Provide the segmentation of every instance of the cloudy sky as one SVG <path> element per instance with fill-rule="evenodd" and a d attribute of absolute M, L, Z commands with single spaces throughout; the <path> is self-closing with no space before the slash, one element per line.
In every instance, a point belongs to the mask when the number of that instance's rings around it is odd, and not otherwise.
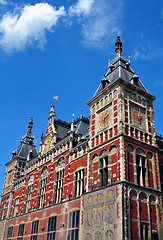
<path fill-rule="evenodd" d="M 26 131 L 30 117 L 33 116 L 34 120 L 33 133 L 35 133 L 35 142 L 38 149 L 42 131 L 45 133 L 50 108 L 54 95 L 59 95 L 58 101 L 55 104 L 56 114 L 57 118 L 70 122 L 74 112 L 76 118 L 80 116 L 81 108 L 85 117 L 88 117 L 89 111 L 86 101 L 90 99 L 96 90 L 103 76 L 107 72 L 108 58 L 112 59 L 115 55 L 114 46 L 117 35 L 120 35 L 123 43 L 123 55 L 127 56 L 131 55 L 131 66 L 135 71 L 150 93 L 156 96 L 154 106 L 156 131 L 163 134 L 163 109 L 162 105 L 163 99 L 163 70 L 162 66 L 163 58 L 163 4 L 162 0 L 146 0 L 142 1 L 120 0 L 59 0 L 39 1 L 0 0 L 0 79 L 1 83 L 0 92 L 0 107 L 1 111 L 0 124 L 0 148 L 1 152 L 0 159 L 0 190 L 2 187 L 5 170 L 5 164 L 11 157 L 11 152 L 18 146 L 22 136 Z"/>

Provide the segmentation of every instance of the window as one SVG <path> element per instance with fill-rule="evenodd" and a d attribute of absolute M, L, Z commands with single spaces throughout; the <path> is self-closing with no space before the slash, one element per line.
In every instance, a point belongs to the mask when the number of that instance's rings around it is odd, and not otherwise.
<path fill-rule="evenodd" d="M 78 240 L 79 238 L 79 218 L 80 212 L 78 211 L 72 211 L 74 212 L 70 212 L 69 215 L 68 227 L 68 231 L 67 240 Z"/>
<path fill-rule="evenodd" d="M 145 178 L 146 174 L 145 161 L 145 157 L 141 156 L 137 154 L 136 157 L 136 163 L 137 167 L 136 165 L 137 171 L 137 184 L 141 186 L 145 186 Z"/>
<path fill-rule="evenodd" d="M 40 176 L 39 192 L 38 201 L 38 208 L 42 208 L 44 206 L 45 200 L 46 189 L 47 181 L 48 169 L 46 166 L 45 169 L 44 167 Z"/>
<path fill-rule="evenodd" d="M 64 174 L 64 169 L 60 170 L 56 173 L 57 178 L 56 176 L 56 197 L 55 202 L 58 203 L 62 201 L 63 189 Z"/>
<path fill-rule="evenodd" d="M 100 169 L 99 169 L 101 181 L 101 187 L 107 186 L 108 184 L 108 157 L 106 156 L 104 157 L 99 160 L 100 162 Z"/>
<path fill-rule="evenodd" d="M 1 219 L 3 220 L 5 218 L 7 206 L 7 198 L 6 198 L 2 200 L 2 204 L 1 215 Z"/>
<path fill-rule="evenodd" d="M 75 173 L 75 183 L 74 181 L 75 185 L 74 183 L 75 187 L 75 197 L 81 196 L 83 194 L 84 190 L 84 169 L 80 170 L 76 172 Z"/>
<path fill-rule="evenodd" d="M 13 213 L 13 217 L 15 217 L 17 215 L 18 211 L 19 201 L 19 197 L 15 199 L 14 204 Z"/>
<path fill-rule="evenodd" d="M 7 236 L 7 240 L 12 240 L 13 226 L 12 226 L 8 228 Z"/>
<path fill-rule="evenodd" d="M 33 221 L 32 224 L 31 236 L 30 240 L 37 240 L 38 228 L 39 224 L 39 220 L 35 220 L 37 221 Z"/>
<path fill-rule="evenodd" d="M 148 230 L 149 232 L 148 228 L 148 224 L 145 224 L 141 223 L 140 230 L 141 236 L 141 240 L 147 240 L 148 238 Z"/>
<path fill-rule="evenodd" d="M 63 157 L 61 157 L 58 161 L 56 165 L 55 171 L 56 169 L 55 176 L 55 195 L 54 200 L 55 198 L 55 203 L 58 203 L 62 201 L 63 189 L 64 176 L 65 162 L 65 158 Z"/>
<path fill-rule="evenodd" d="M 54 217 L 49 217 L 48 223 L 48 227 L 47 240 L 55 240 L 56 230 L 56 228 L 57 216 L 52 216 Z"/>
<path fill-rule="evenodd" d="M 23 240 L 24 228 L 25 224 L 21 224 L 20 223 L 18 232 L 18 236 L 17 240 Z"/>
<path fill-rule="evenodd" d="M 31 200 L 33 185 L 34 177 L 35 176 L 31 175 L 28 180 L 26 192 L 25 203 L 25 212 L 27 213 L 30 209 L 31 204 Z"/>

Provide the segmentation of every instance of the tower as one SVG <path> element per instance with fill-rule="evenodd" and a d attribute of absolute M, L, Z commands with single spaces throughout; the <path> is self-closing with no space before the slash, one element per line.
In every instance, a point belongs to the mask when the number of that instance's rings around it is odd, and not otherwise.
<path fill-rule="evenodd" d="M 90 107 L 89 120 L 82 115 L 74 121 L 74 114 L 71 123 L 56 119 L 54 105 L 52 104 L 49 115 L 47 128 L 45 132 L 45 136 L 41 135 L 40 150 L 38 154 L 34 142 L 34 137 L 31 133 L 33 122 L 32 117 L 29 123 L 27 133 L 23 136 L 19 146 L 6 166 L 6 175 L 1 200 L 0 239 L 26 239 L 69 240 L 118 239 L 129 240 L 150 240 L 163 239 L 163 231 L 161 223 L 162 193 L 163 185 L 159 179 L 163 179 L 163 136 L 155 134 L 153 103 L 155 97 L 149 93 L 135 72 L 130 65 L 130 59 L 122 55 L 122 43 L 118 35 L 115 45 L 115 58 L 109 62 L 108 69 L 94 95 L 87 103 Z"/>
<path fill-rule="evenodd" d="M 113 60 L 109 62 L 108 70 L 94 95 L 87 103 L 90 107 L 90 126 L 89 130 L 91 154 L 90 169 L 90 189 L 104 187 L 114 184 L 122 184 L 121 195 L 122 219 L 122 236 L 126 239 L 157 239 L 159 230 L 161 200 L 160 193 L 161 189 L 160 184 L 158 156 L 157 157 L 158 149 L 156 142 L 156 137 L 153 113 L 153 101 L 156 98 L 150 94 L 144 86 L 139 78 L 130 66 L 130 59 L 122 56 L 122 44 L 118 35 L 115 45 L 116 56 Z"/>

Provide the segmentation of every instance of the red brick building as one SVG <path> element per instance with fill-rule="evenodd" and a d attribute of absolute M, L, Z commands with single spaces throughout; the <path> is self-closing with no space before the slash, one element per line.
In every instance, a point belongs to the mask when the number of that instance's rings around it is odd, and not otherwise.
<path fill-rule="evenodd" d="M 122 55 L 122 44 L 118 36 L 115 45 L 116 56 L 109 64 L 108 70 L 94 95 L 87 103 L 90 107 L 90 119 L 85 118 L 81 115 L 77 120 L 73 118 L 71 124 L 56 118 L 54 105 L 52 104 L 48 121 L 48 125 L 45 136 L 41 136 L 40 149 L 38 153 L 34 141 L 34 137 L 31 131 L 33 123 L 32 117 L 29 123 L 27 132 L 23 137 L 16 151 L 12 152 L 12 157 L 6 164 L 5 179 L 1 197 L 0 216 L 0 239 L 15 240 L 67 240 L 130 239 L 134 240 L 163 239 L 162 218 L 163 164 L 163 137 L 155 133 L 153 103 L 155 97 L 150 94 L 130 66 L 130 60 Z"/>

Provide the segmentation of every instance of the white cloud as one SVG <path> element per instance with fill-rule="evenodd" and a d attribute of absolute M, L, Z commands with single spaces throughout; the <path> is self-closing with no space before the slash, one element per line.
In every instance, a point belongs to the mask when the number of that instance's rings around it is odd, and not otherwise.
<path fill-rule="evenodd" d="M 10 13 L 5 14 L 0 22 L 0 46 L 6 51 L 10 51 L 14 49 L 19 51 L 25 48 L 25 47 L 34 43 L 39 47 L 42 48 L 46 42 L 46 37 L 45 35 L 46 31 L 53 31 L 53 27 L 57 25 L 58 19 L 66 14 L 65 10 L 63 6 L 56 10 L 56 8 L 46 3 L 38 3 L 38 4 L 26 6 L 22 9 L 19 9 L 19 13 L 12 14 Z"/>
<path fill-rule="evenodd" d="M 0 0 L 0 4 L 4 5 L 8 3 L 4 0 Z"/>
<path fill-rule="evenodd" d="M 76 5 L 71 6 L 69 10 L 69 13 L 73 15 L 75 15 L 75 14 L 79 16 L 79 15 L 83 14 L 88 15 L 90 13 L 92 6 L 95 1 L 96 0 L 78 0 L 76 4 Z"/>
<path fill-rule="evenodd" d="M 120 20 L 122 15 L 122 11 L 123 5 L 121 0 L 117 0 L 116 3 L 116 7 L 115 4 L 115 0 L 78 0 L 77 4 L 74 6 L 70 7 L 69 12 L 75 14 L 79 17 L 79 21 L 82 26 L 82 31 L 84 38 L 84 42 L 87 46 L 94 47 L 102 47 L 107 44 L 108 44 L 110 39 L 115 38 L 116 35 L 121 33 L 120 26 Z"/>
<path fill-rule="evenodd" d="M 148 46 L 142 47 L 135 49 L 133 56 L 135 59 L 139 59 L 148 60 L 156 59 L 160 58 L 163 54 L 160 48 L 159 47 L 155 47 L 150 45 L 146 45 Z"/>

